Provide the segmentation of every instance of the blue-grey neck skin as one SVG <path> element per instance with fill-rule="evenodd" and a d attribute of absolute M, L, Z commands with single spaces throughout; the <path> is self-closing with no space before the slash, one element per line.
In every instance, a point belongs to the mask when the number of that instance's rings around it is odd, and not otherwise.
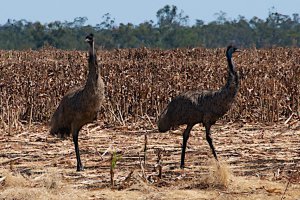
<path fill-rule="evenodd" d="M 92 70 L 94 72 L 95 67 L 96 63 L 96 58 L 94 46 L 94 41 L 90 41 L 89 44 L 90 45 L 89 52 L 89 60 L 88 58 L 89 66 L 89 70 Z"/>
<path fill-rule="evenodd" d="M 94 45 L 94 40 L 88 42 L 88 43 L 90 47 L 89 50 L 88 65 L 89 73 L 88 71 L 88 76 L 85 88 L 89 88 L 88 91 L 92 91 L 97 88 L 97 84 L 98 84 L 97 80 L 99 76 L 99 69 L 97 63 L 97 59 L 95 50 Z"/>
<path fill-rule="evenodd" d="M 89 50 L 91 55 L 92 55 L 94 58 L 95 54 L 94 41 L 91 41 L 90 46 L 90 50 Z"/>
<path fill-rule="evenodd" d="M 228 75 L 226 84 L 222 89 L 221 87 L 220 94 L 225 96 L 222 98 L 228 98 L 233 99 L 237 93 L 239 85 L 239 78 L 234 65 L 232 61 L 232 55 L 235 50 L 233 46 L 232 48 L 228 49 L 226 53 L 226 56 L 228 64 Z"/>
<path fill-rule="evenodd" d="M 233 48 L 235 47 L 233 47 L 229 48 L 226 52 L 226 55 L 227 59 L 231 59 L 232 58 L 232 54 L 233 54 L 235 49 Z"/>
<path fill-rule="evenodd" d="M 97 65 L 96 51 L 95 48 L 94 41 L 92 40 L 88 42 L 89 46 L 90 46 L 89 51 L 89 68 L 90 66 L 94 67 L 91 65 Z"/>
<path fill-rule="evenodd" d="M 236 49 L 237 48 L 232 47 L 230 48 L 226 51 L 226 56 L 228 64 L 229 72 L 234 73 L 236 73 L 235 67 L 232 61 L 232 55 Z"/>

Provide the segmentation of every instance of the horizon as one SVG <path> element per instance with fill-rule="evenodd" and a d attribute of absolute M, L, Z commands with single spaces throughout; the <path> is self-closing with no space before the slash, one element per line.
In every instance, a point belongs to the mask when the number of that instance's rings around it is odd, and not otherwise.
<path fill-rule="evenodd" d="M 255 17 L 262 19 L 266 19 L 270 12 L 277 12 L 292 17 L 293 14 L 299 14 L 300 5 L 300 1 L 294 0 L 280 1 L 270 0 L 266 0 L 262 2 L 258 0 L 254 0 L 250 2 L 243 2 L 236 0 L 232 0 L 230 4 L 222 1 L 214 0 L 205 3 L 205 8 L 198 0 L 188 0 L 184 2 L 177 0 L 169 1 L 171 0 L 144 2 L 142 3 L 137 0 L 131 0 L 127 2 L 112 0 L 108 2 L 93 0 L 87 5 L 92 5 L 88 11 L 81 5 L 78 0 L 66 0 L 62 2 L 59 0 L 53 0 L 50 2 L 42 2 L 35 0 L 31 0 L 19 2 L 18 0 L 12 0 L 7 2 L 4 2 L 0 9 L 1 14 L 0 19 L 0 25 L 7 23 L 9 19 L 18 21 L 23 20 L 30 22 L 40 22 L 41 24 L 45 24 L 56 21 L 65 22 L 71 22 L 78 17 L 85 17 L 89 20 L 84 24 L 94 26 L 104 21 L 103 17 L 106 13 L 110 13 L 111 19 L 115 19 L 115 25 L 131 23 L 134 25 L 138 25 L 143 22 L 150 21 L 157 23 L 156 12 L 165 6 L 165 5 L 176 6 L 178 13 L 182 12 L 189 17 L 189 21 L 188 25 L 192 25 L 196 23 L 196 20 L 203 20 L 205 24 L 217 20 L 218 15 L 222 12 L 226 13 L 226 20 L 232 20 L 237 19 L 242 16 L 249 20 Z M 5 9 L 13 7 L 15 11 L 11 13 L 11 9 Z M 66 13 L 65 8 L 69 8 Z M 101 3 L 105 4 L 102 7 Z M 259 4 L 261 6 L 255 6 Z"/>

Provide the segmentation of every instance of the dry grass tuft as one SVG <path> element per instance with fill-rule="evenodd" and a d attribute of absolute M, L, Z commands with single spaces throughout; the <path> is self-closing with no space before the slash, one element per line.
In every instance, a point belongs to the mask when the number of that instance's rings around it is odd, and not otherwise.
<path fill-rule="evenodd" d="M 62 176 L 63 175 L 59 174 L 53 170 L 49 170 L 48 172 L 41 177 L 39 177 L 36 179 L 35 179 L 37 183 L 41 186 L 47 188 L 45 189 L 50 190 L 56 192 L 60 190 L 64 187 L 62 180 Z"/>
<path fill-rule="evenodd" d="M 183 184 L 186 185 L 182 188 L 187 189 L 197 188 L 200 189 L 214 188 L 223 189 L 228 189 L 230 185 L 230 183 L 233 177 L 233 175 L 228 165 L 225 161 L 222 161 L 216 162 L 215 159 L 209 159 L 206 164 L 208 172 L 209 173 L 202 174 L 197 178 L 192 180 L 189 184 Z M 204 169 L 199 170 L 200 171 Z"/>
<path fill-rule="evenodd" d="M 0 177 L 3 177 L 4 179 L 2 186 L 2 187 L 6 188 L 15 187 L 25 187 L 30 185 L 30 182 L 24 177 L 20 174 L 18 173 L 13 175 L 9 170 L 3 169 L 0 172 Z M 0 187 L 1 189 L 1 185 Z"/>
<path fill-rule="evenodd" d="M 211 185 L 214 187 L 219 187 L 226 188 L 229 186 L 230 180 L 232 176 L 232 172 L 230 171 L 229 167 L 225 161 L 222 161 L 216 162 L 215 159 L 211 159 L 207 162 L 211 163 L 207 166 L 209 166 L 209 170 L 210 184 Z"/>
<path fill-rule="evenodd" d="M 203 174 L 193 181 L 192 188 L 201 188 L 199 189 L 214 188 L 227 189 L 233 176 L 231 171 L 225 161 L 219 161 L 219 163 L 214 160 L 215 159 L 212 159 L 208 160 L 206 165 L 208 169 L 208 173 L 207 174 Z"/>
<path fill-rule="evenodd" d="M 19 174 L 14 174 L 6 170 L 0 172 L 0 176 L 5 177 L 4 183 L 2 187 L 0 187 L 0 199 L 11 200 L 36 199 L 67 199 L 65 200 L 72 199 L 86 199 L 87 197 L 86 193 L 82 189 L 78 191 L 74 189 L 68 184 L 64 185 L 61 175 L 52 171 L 46 173 L 41 176 L 34 179 L 28 179 Z"/>

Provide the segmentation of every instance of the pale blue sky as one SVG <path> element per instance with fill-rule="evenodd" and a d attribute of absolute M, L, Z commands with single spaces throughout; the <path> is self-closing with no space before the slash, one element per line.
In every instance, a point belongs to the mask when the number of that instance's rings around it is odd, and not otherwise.
<path fill-rule="evenodd" d="M 43 0 L 2 0 L 0 6 L 0 24 L 6 23 L 8 19 L 17 19 L 15 20 L 25 19 L 32 22 L 39 21 L 43 23 L 51 22 L 56 20 L 63 21 L 72 21 L 76 17 L 88 17 L 88 24 L 95 25 L 102 21 L 102 16 L 106 13 L 110 13 L 112 17 L 116 19 L 116 24 L 130 22 L 136 25 L 145 21 L 152 20 L 156 23 L 156 12 L 166 5 L 176 5 L 179 10 L 183 10 L 185 14 L 190 17 L 190 25 L 194 24 L 196 19 L 200 19 L 205 21 L 205 23 L 212 21 L 216 19 L 215 13 L 222 11 L 226 12 L 228 18 L 232 19 L 237 18 L 239 14 L 249 19 L 256 16 L 262 19 L 266 18 L 270 9 L 274 6 L 276 11 L 282 14 L 292 15 L 294 13 L 300 13 L 300 0 L 226 0 L 209 0 L 205 1 L 201 0 L 118 0 L 89 0 L 85 1 L 73 0 L 53 0 L 49 1 Z"/>

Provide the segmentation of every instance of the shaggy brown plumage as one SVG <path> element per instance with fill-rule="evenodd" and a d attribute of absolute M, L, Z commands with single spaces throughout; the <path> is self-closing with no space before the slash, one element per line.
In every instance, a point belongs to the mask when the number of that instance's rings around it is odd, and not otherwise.
<path fill-rule="evenodd" d="M 219 90 L 215 91 L 189 91 L 182 94 L 174 98 L 163 111 L 160 116 L 158 122 L 158 128 L 160 132 L 165 132 L 171 129 L 180 125 L 187 124 L 187 127 L 183 133 L 183 140 L 181 158 L 181 163 L 180 167 L 184 169 L 184 162 L 186 146 L 187 141 L 189 137 L 190 132 L 194 125 L 198 123 L 202 123 L 206 130 L 206 138 L 209 144 L 213 154 L 217 161 L 217 155 L 214 148 L 210 134 L 210 129 L 213 124 L 229 110 L 233 102 L 238 90 L 239 84 L 239 80 L 238 75 L 234 66 L 232 62 L 232 54 L 238 50 L 231 45 L 227 47 L 226 54 L 227 59 L 228 63 L 228 76 L 226 85 Z"/>
<path fill-rule="evenodd" d="M 88 66 L 89 70 L 88 77 L 86 83 L 84 87 L 76 88 L 68 92 L 62 99 L 59 105 L 53 115 L 50 122 L 51 128 L 50 133 L 53 135 L 58 135 L 62 137 L 68 136 L 72 134 L 76 154 L 77 164 L 77 171 L 83 171 L 83 166 L 81 162 L 78 144 L 78 135 L 81 128 L 86 124 L 92 122 L 97 118 L 97 114 L 104 99 L 104 84 L 101 77 L 100 73 L 100 69 L 97 63 L 96 52 L 95 54 L 93 34 L 91 34 L 86 37 L 86 41 L 89 45 L 89 51 Z"/>

